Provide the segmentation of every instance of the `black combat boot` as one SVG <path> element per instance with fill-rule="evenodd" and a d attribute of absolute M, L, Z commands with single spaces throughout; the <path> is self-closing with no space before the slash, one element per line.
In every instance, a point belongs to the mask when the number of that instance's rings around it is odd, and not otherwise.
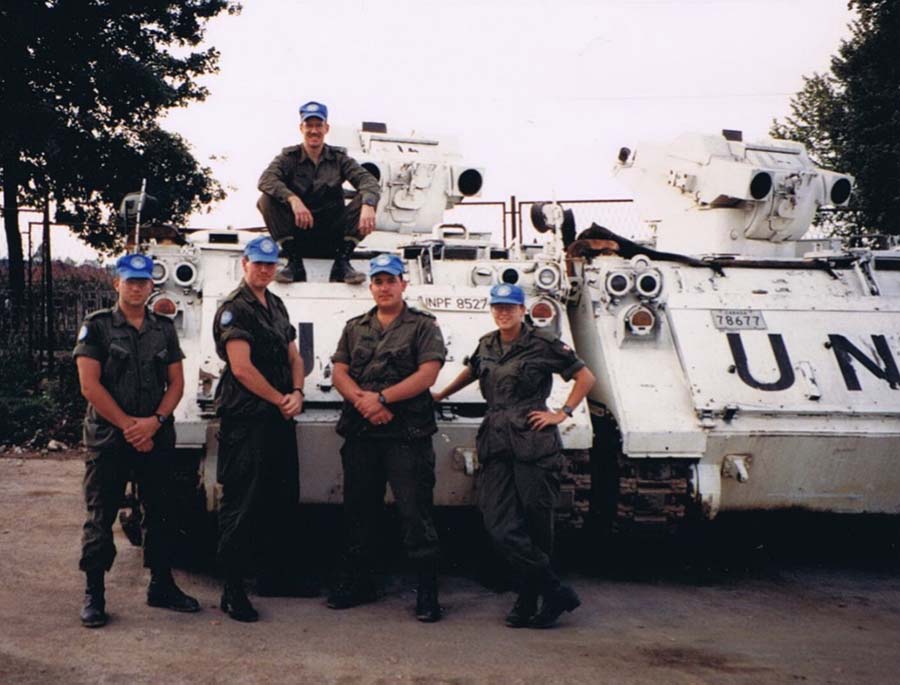
<path fill-rule="evenodd" d="M 282 253 L 288 258 L 288 263 L 276 274 L 275 281 L 282 283 L 305 282 L 307 278 L 305 267 L 297 246 L 297 241 L 293 240 L 285 240 L 282 247 Z"/>
<path fill-rule="evenodd" d="M 580 606 L 581 601 L 576 592 L 570 587 L 563 585 L 559 585 L 554 588 L 544 592 L 541 608 L 529 621 L 529 627 L 542 629 L 554 626 L 563 612 L 570 612 Z"/>
<path fill-rule="evenodd" d="M 341 282 L 353 285 L 357 285 L 363 283 L 366 279 L 365 274 L 354 269 L 350 263 L 350 259 L 356 246 L 353 241 L 345 240 L 342 245 L 331 270 L 329 278 L 330 282 Z"/>
<path fill-rule="evenodd" d="M 84 604 L 80 614 L 80 619 L 83 626 L 90 628 L 102 627 L 106 624 L 108 619 L 105 608 L 104 570 L 87 572 L 86 587 L 84 598 Z"/>
<path fill-rule="evenodd" d="M 231 578 L 226 581 L 221 600 L 220 605 L 221 610 L 229 615 L 232 619 L 243 622 L 255 622 L 259 619 L 259 614 L 250 602 L 247 596 L 242 579 L 238 578 Z"/>
<path fill-rule="evenodd" d="M 416 613 L 417 620 L 428 623 L 437 622 L 442 618 L 442 609 L 438 601 L 438 591 L 437 568 L 436 563 L 430 562 L 421 567 L 419 571 L 417 592 Z"/>
<path fill-rule="evenodd" d="M 505 618 L 506 625 L 512 628 L 519 628 L 526 627 L 537 611 L 537 603 L 538 595 L 531 589 L 520 592 L 512 608 Z"/>
<path fill-rule="evenodd" d="M 186 613 L 196 612 L 200 610 L 200 604 L 196 599 L 185 594 L 178 588 L 169 569 L 153 569 L 151 573 L 151 579 L 147 593 L 147 604 L 152 607 L 163 608 Z"/>
<path fill-rule="evenodd" d="M 356 577 L 342 576 L 328 594 L 327 603 L 328 608 L 340 610 L 354 607 L 359 605 L 373 602 L 377 600 L 377 593 L 375 584 L 370 577 Z"/>

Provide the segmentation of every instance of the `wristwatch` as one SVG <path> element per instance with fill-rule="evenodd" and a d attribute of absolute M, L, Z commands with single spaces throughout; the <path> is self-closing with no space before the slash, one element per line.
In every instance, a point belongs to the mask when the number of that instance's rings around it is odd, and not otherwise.
<path fill-rule="evenodd" d="M 378 400 L 382 405 L 386 405 L 387 401 L 383 394 L 380 391 L 378 394 Z"/>
<path fill-rule="evenodd" d="M 167 420 L 168 417 L 162 414 L 157 414 L 154 415 L 159 423 L 160 424 L 164 424 Z"/>
<path fill-rule="evenodd" d="M 573 408 L 568 405 L 564 405 L 561 409 L 564 414 L 568 417 L 572 416 L 574 411 Z"/>

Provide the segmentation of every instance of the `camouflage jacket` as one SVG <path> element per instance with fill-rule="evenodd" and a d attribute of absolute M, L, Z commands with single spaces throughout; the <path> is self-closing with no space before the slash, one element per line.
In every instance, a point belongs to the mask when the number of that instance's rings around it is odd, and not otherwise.
<path fill-rule="evenodd" d="M 403 311 L 386 329 L 382 329 L 374 307 L 368 312 L 347 321 L 331 361 L 349 365 L 349 375 L 363 390 L 380 391 L 397 383 L 416 372 L 421 364 L 430 361 L 445 362 L 446 354 L 443 337 L 433 315 L 405 306 Z M 337 430 L 343 437 L 363 435 L 375 438 L 415 439 L 432 435 L 437 430 L 433 402 L 430 391 L 426 390 L 416 397 L 387 405 L 395 418 L 386 425 L 374 426 L 358 413 L 350 402 L 345 401 Z"/>
<path fill-rule="evenodd" d="M 101 363 L 101 383 L 125 413 L 137 417 L 153 416 L 167 390 L 168 366 L 184 359 L 173 322 L 146 309 L 141 329 L 137 330 L 129 324 L 118 306 L 90 313 L 85 319 L 79 333 L 73 356 L 86 356 Z M 84 425 L 84 441 L 87 448 L 96 449 L 109 446 L 122 439 L 122 432 L 97 413 L 92 405 L 88 404 Z"/>
<path fill-rule="evenodd" d="M 344 201 L 342 185 L 346 180 L 360 192 L 363 205 L 377 206 L 380 196 L 380 187 L 378 181 L 347 154 L 344 148 L 325 145 L 317 166 L 306 153 L 302 144 L 285 148 L 273 160 L 261 175 L 258 184 L 259 190 L 284 203 L 293 195 L 298 196 L 311 211 L 342 205 Z"/>
<path fill-rule="evenodd" d="M 531 410 L 547 410 L 546 401 L 552 387 L 552 373 L 558 373 L 566 380 L 570 380 L 585 364 L 574 352 L 553 333 L 524 324 L 518 338 L 505 346 L 501 343 L 499 331 L 495 330 L 481 338 L 475 351 L 466 362 L 474 377 L 478 379 L 481 392 L 488 404 L 488 409 L 477 436 L 478 457 L 484 460 L 501 453 L 508 453 L 523 461 L 535 461 L 561 450 L 561 440 L 556 425 L 538 431 L 532 431 L 526 418 Z"/>
<path fill-rule="evenodd" d="M 246 389 L 235 377 L 228 362 L 226 343 L 232 340 L 244 340 L 249 343 L 251 363 L 276 390 L 286 394 L 292 390 L 292 376 L 287 347 L 296 339 L 297 333 L 290 321 L 285 305 L 279 297 L 266 290 L 267 306 L 263 306 L 256 298 L 248 286 L 242 281 L 239 287 L 230 293 L 220 305 L 214 318 L 213 333 L 218 356 L 226 362 L 225 370 L 216 390 L 216 415 L 237 418 L 264 417 L 276 418 L 282 415 L 277 407 Z"/>

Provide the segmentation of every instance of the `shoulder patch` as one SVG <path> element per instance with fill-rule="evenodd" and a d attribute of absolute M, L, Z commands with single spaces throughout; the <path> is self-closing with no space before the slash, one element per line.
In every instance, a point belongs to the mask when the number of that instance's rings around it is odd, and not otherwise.
<path fill-rule="evenodd" d="M 88 329 L 87 325 L 82 325 L 79 331 L 77 339 L 79 342 L 84 341 L 87 337 L 88 333 Z"/>
<path fill-rule="evenodd" d="M 234 317 L 233 312 L 229 309 L 225 309 L 222 313 L 219 320 L 220 325 L 224 326 L 228 326 L 233 321 Z"/>

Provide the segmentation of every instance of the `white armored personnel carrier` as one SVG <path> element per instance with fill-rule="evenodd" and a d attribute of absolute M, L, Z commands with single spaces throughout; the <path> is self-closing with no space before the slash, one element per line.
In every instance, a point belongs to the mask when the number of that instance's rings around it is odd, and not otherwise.
<path fill-rule="evenodd" d="M 835 239 L 804 239 L 816 211 L 823 206 L 843 207 L 850 200 L 853 178 L 814 166 L 801 144 L 775 140 L 745 144 L 739 132 L 725 130 L 721 136 L 686 135 L 667 145 L 620 151 L 617 173 L 635 190 L 638 211 L 650 231 L 649 241 L 633 242 L 595 224 L 568 246 L 572 292 L 568 313 L 577 351 L 599 379 L 589 397 L 595 434 L 593 482 L 595 505 L 617 529 L 672 529 L 691 516 L 711 518 L 721 511 L 801 508 L 825 512 L 900 513 L 900 249 L 846 248 Z M 547 207 L 535 207 L 538 227 L 546 228 Z"/>
<path fill-rule="evenodd" d="M 390 135 L 382 124 L 365 126 L 358 133 L 358 148 L 349 152 L 380 181 L 382 193 L 376 216 L 376 230 L 361 243 L 354 256 L 356 269 L 367 271 L 367 259 L 383 251 L 402 255 L 407 267 L 407 304 L 433 313 L 441 327 L 449 353 L 436 386 L 441 387 L 458 374 L 467 354 L 474 350 L 479 337 L 495 327 L 487 304 L 490 286 L 499 282 L 517 283 L 525 287 L 531 319 L 538 326 L 551 326 L 572 344 L 564 303 L 570 284 L 563 265 L 562 241 L 550 234 L 542 246 L 498 246 L 492 239 L 490 226 L 483 231 L 457 224 L 443 224 L 445 210 L 482 190 L 482 170 L 464 165 L 437 140 Z M 244 244 L 257 234 L 250 231 L 195 231 L 184 244 L 150 240 L 144 247 L 156 262 L 153 308 L 174 318 L 185 354 L 186 393 L 176 412 L 179 449 L 195 451 L 209 509 L 216 506 L 215 468 L 217 451 L 213 396 L 224 365 L 216 354 L 212 334 L 212 318 L 223 297 L 236 287 L 242 275 L 240 261 Z M 329 261 L 305 259 L 308 282 L 269 286 L 284 302 L 297 329 L 299 347 L 306 371 L 304 412 L 296 419 L 300 466 L 300 490 L 302 503 L 339 503 L 342 497 L 339 439 L 334 430 L 343 400 L 332 385 L 332 356 L 346 320 L 374 306 L 368 287 L 328 282 Z M 438 432 L 433 439 L 437 458 L 435 500 L 438 505 L 469 505 L 472 501 L 473 475 L 476 469 L 475 434 L 486 407 L 475 384 L 439 406 Z M 586 475 L 592 425 L 585 405 L 563 426 L 562 437 L 569 460 L 563 503 L 564 513 L 577 524 L 587 509 Z M 560 407 L 568 393 L 567 385 L 557 380 L 549 405 Z"/>

